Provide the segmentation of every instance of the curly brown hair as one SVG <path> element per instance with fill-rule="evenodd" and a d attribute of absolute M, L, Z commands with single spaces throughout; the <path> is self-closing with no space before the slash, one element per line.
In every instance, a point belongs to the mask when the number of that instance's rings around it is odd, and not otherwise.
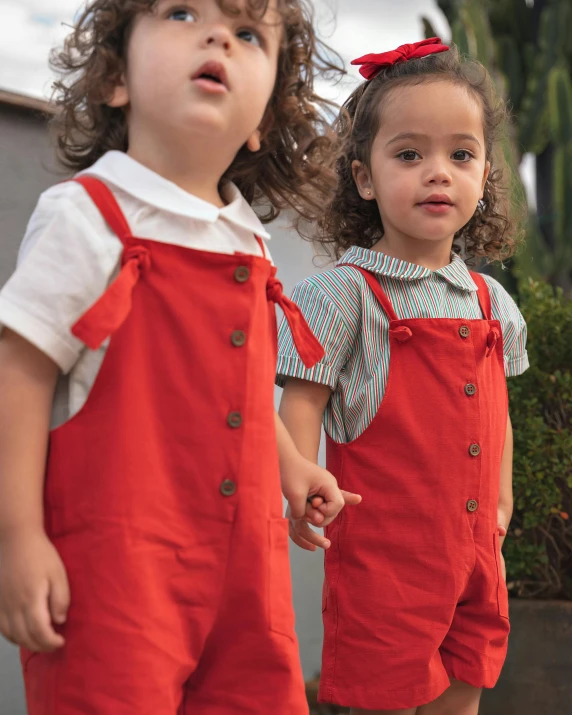
<path fill-rule="evenodd" d="M 336 166 L 338 177 L 337 187 L 318 222 L 318 233 L 314 240 L 324 245 L 329 254 L 338 257 L 351 246 L 370 248 L 384 236 L 383 222 L 376 202 L 363 200 L 359 193 L 352 174 L 352 164 L 356 159 L 370 168 L 372 146 L 381 124 L 384 106 L 391 91 L 398 87 L 418 85 L 426 81 L 450 81 L 466 88 L 479 100 L 483 108 L 486 159 L 491 163 L 491 170 L 485 185 L 484 196 L 471 219 L 455 234 L 453 249 L 467 260 L 483 257 L 490 261 L 506 259 L 514 253 L 521 237 L 522 203 L 514 198 L 511 188 L 513 175 L 502 150 L 501 141 L 506 135 L 509 114 L 506 105 L 499 96 L 488 72 L 478 61 L 460 56 L 454 45 L 446 52 L 396 64 L 381 70 L 374 79 L 362 83 L 347 100 L 336 122 L 337 133 L 343 141 Z"/>
<path fill-rule="evenodd" d="M 318 77 L 337 78 L 345 74 L 340 57 L 317 38 L 313 23 L 313 11 L 309 0 L 277 0 L 277 6 L 283 25 L 276 84 L 262 123 L 262 149 L 255 154 L 243 147 L 220 181 L 234 181 L 248 202 L 262 207 L 261 220 L 268 222 L 276 218 L 284 208 L 293 208 L 304 220 L 312 220 L 320 213 L 337 180 L 333 165 L 339 145 L 339 137 L 332 127 L 336 106 L 316 93 L 315 82 Z M 127 118 L 123 108 L 113 108 L 106 105 L 125 67 L 130 31 L 137 14 L 153 12 L 158 0 L 93 0 L 88 3 L 62 48 L 51 53 L 51 66 L 61 77 L 54 83 L 54 99 L 58 112 L 53 120 L 59 160 L 67 168 L 78 171 L 88 168 L 108 150 L 126 151 L 128 146 Z M 265 16 L 270 0 L 246 0 L 246 10 L 253 19 Z M 235 0 L 216 0 L 218 6 L 230 16 L 240 11 Z"/>

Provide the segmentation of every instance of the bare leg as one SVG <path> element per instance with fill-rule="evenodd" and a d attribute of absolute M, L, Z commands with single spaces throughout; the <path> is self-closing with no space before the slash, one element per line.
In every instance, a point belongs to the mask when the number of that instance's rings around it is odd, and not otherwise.
<path fill-rule="evenodd" d="M 432 702 L 419 708 L 416 715 L 478 715 L 479 705 L 482 690 L 459 681 L 452 680 L 451 685 L 441 696 Z"/>

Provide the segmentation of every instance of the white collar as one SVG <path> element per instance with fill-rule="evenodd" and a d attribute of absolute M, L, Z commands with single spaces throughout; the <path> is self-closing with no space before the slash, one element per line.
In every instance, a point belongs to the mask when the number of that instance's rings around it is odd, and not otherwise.
<path fill-rule="evenodd" d="M 228 205 L 220 208 L 185 191 L 175 184 L 130 157 L 126 153 L 118 151 L 109 151 L 88 169 L 79 173 L 93 175 L 144 202 L 158 209 L 208 223 L 214 223 L 219 219 L 223 219 L 239 227 L 247 230 L 265 239 L 270 239 L 270 235 L 236 186 L 230 182 L 223 187 L 223 198 Z"/>

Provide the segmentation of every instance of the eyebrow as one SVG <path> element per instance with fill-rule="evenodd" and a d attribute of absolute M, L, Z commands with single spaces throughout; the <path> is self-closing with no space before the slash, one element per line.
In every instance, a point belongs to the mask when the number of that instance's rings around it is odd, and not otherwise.
<path fill-rule="evenodd" d="M 403 132 L 390 139 L 386 144 L 386 146 L 409 139 L 414 140 L 427 139 L 428 135 L 416 133 Z M 480 146 L 480 143 L 474 135 L 465 133 L 456 134 L 450 136 L 452 137 L 450 138 L 461 141 L 471 141 Z"/>

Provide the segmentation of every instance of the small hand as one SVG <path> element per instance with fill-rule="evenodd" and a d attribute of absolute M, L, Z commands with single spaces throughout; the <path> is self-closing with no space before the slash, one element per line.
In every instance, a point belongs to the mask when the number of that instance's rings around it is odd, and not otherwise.
<path fill-rule="evenodd" d="M 10 641 L 31 651 L 42 652 L 54 651 L 64 645 L 64 639 L 54 628 L 54 624 L 60 625 L 65 622 L 70 599 L 68 580 L 64 566 L 54 546 L 43 532 L 25 531 L 3 538 L 0 542 L 0 633 Z"/>
<path fill-rule="evenodd" d="M 324 499 L 320 496 L 309 497 L 305 517 L 301 519 L 296 519 L 292 517 L 292 513 L 289 506 L 286 515 L 289 520 L 289 528 L 290 538 L 300 547 L 306 550 L 316 551 L 317 546 L 326 550 L 331 546 L 331 542 L 319 533 L 310 528 L 309 523 L 316 525 L 323 523 L 324 518 L 319 509 L 325 505 Z M 361 501 L 361 496 L 340 489 L 345 505 L 358 505 Z"/>

